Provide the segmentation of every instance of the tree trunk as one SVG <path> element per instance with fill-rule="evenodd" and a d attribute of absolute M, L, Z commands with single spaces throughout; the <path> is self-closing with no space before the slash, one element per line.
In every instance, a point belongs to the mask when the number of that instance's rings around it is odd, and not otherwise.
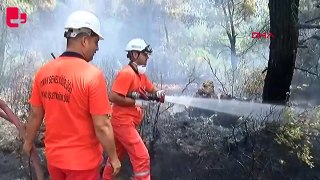
<path fill-rule="evenodd" d="M 267 73 L 264 84 L 263 95 L 263 103 L 284 104 L 287 102 L 289 96 L 290 88 L 291 83 L 295 65 L 295 61 L 296 57 L 298 40 L 298 14 L 299 0 L 269 0 L 270 22 L 270 30 L 275 36 L 275 38 L 271 38 L 270 47 L 270 51 L 268 64 Z"/>
<path fill-rule="evenodd" d="M 232 98 L 234 96 L 235 82 L 235 72 L 237 69 L 238 59 L 237 61 L 236 49 L 235 44 L 236 46 L 236 36 L 234 35 L 232 35 L 232 40 L 230 40 L 231 48 L 231 57 L 232 73 L 232 79 L 231 94 Z"/>
<path fill-rule="evenodd" d="M 1 28 L 0 35 L 0 77 L 4 76 L 3 75 L 4 67 L 3 67 L 4 65 L 5 51 L 7 36 L 7 30 L 5 18 L 5 11 L 2 11 L 0 17 L 0 30 Z M 1 8 L 0 6 L 0 9 L 4 9 L 5 8 Z"/>
<path fill-rule="evenodd" d="M 226 1 L 227 5 L 225 7 L 224 2 L 223 0 L 221 2 L 226 21 L 225 23 L 226 25 L 226 33 L 227 33 L 230 44 L 231 60 L 232 72 L 231 92 L 231 96 L 234 96 L 235 75 L 235 73 L 236 69 L 237 71 L 237 63 L 238 65 L 236 46 L 236 35 L 234 23 L 234 13 L 235 5 L 233 0 L 230 0 Z"/>

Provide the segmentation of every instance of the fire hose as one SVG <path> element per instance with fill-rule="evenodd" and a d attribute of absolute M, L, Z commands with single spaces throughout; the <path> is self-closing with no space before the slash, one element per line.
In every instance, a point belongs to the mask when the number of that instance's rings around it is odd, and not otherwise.
<path fill-rule="evenodd" d="M 144 89 L 141 88 L 137 91 L 131 92 L 127 94 L 127 97 L 129 97 L 133 99 L 138 99 L 148 101 L 154 101 L 164 103 L 165 97 L 165 95 L 163 95 L 159 97 L 154 93 L 149 93 L 144 90 Z"/>
<path fill-rule="evenodd" d="M 0 107 L 3 111 L 4 112 L 0 111 L 0 117 L 4 118 L 5 119 L 15 125 L 15 126 L 18 130 L 21 137 L 24 137 L 25 133 L 25 128 L 24 126 L 19 119 L 7 105 L 4 101 L 0 99 Z M 41 164 L 40 158 L 36 149 L 35 145 L 34 144 L 29 158 L 30 177 L 32 180 L 31 163 L 33 167 L 36 175 L 37 180 L 45 180 L 44 174 L 43 171 Z M 132 92 L 127 95 L 127 97 L 130 97 L 134 99 L 140 99 L 148 101 L 154 101 L 163 103 L 165 97 L 163 96 L 159 97 L 155 94 L 152 94 L 147 92 L 141 88 L 138 92 Z"/>
<path fill-rule="evenodd" d="M 157 96 L 157 93 L 149 93 L 144 90 L 144 89 L 141 88 L 137 91 L 129 92 L 126 97 L 127 97 L 138 100 L 150 101 L 154 101 L 162 103 L 164 103 L 165 99 L 165 93 L 160 95 L 161 96 Z M 158 121 L 160 109 L 160 104 L 159 104 L 156 111 L 153 129 L 153 130 L 151 131 L 156 132 L 156 125 Z M 156 139 L 157 137 L 157 133 L 153 133 L 153 139 Z M 149 149 L 152 151 L 153 151 L 153 149 Z M 150 157 L 153 158 L 153 157 L 154 156 Z M 153 147 L 152 145 L 151 147 Z M 152 152 L 151 154 L 153 154 Z"/>
<path fill-rule="evenodd" d="M 25 128 L 24 126 L 19 119 L 6 104 L 3 100 L 0 99 L 0 109 L 4 110 L 2 111 L 4 112 L 0 111 L 0 117 L 4 118 L 5 119 L 15 125 L 18 130 L 21 137 L 24 137 L 25 133 Z M 35 145 L 33 145 L 33 146 L 30 157 L 29 158 L 30 178 L 32 179 L 31 166 L 30 168 L 31 163 L 33 167 L 37 178 L 37 180 L 45 180 L 43 170 L 41 164 L 40 158 L 36 149 Z"/>

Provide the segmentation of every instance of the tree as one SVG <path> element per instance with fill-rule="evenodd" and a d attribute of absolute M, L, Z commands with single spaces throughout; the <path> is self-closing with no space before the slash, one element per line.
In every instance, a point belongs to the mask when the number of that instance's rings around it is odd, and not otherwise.
<path fill-rule="evenodd" d="M 7 32 L 5 16 L 5 7 L 6 3 L 4 0 L 0 5 L 0 14 L 1 12 L 0 19 L 0 37 L 0 76 L 2 76 L 3 71 L 3 67 L 5 55 L 5 49 L 7 38 Z"/>
<path fill-rule="evenodd" d="M 285 104 L 289 96 L 290 88 L 294 70 L 296 57 L 298 41 L 298 14 L 299 0 L 269 0 L 270 26 L 270 30 L 276 37 L 270 41 L 270 49 L 268 65 L 267 69 L 267 73 L 264 84 L 263 95 L 263 102 L 266 103 Z"/>
<path fill-rule="evenodd" d="M 318 62 L 320 56 L 319 52 L 320 38 L 319 31 L 320 33 L 320 25 L 317 24 L 320 22 L 320 12 L 317 6 L 317 0 L 300 0 L 299 10 L 301 8 L 301 16 L 299 19 L 300 23 L 299 24 L 299 35 L 298 48 L 300 48 L 298 52 L 298 56 L 296 64 L 296 69 L 300 75 L 305 76 L 303 77 L 310 80 L 309 76 L 313 77 L 311 79 L 318 78 L 319 74 L 319 60 Z M 306 79 L 301 82 L 306 83 Z"/>
<path fill-rule="evenodd" d="M 231 58 L 232 72 L 231 95 L 234 96 L 235 76 L 235 72 L 237 69 L 238 62 L 236 44 L 237 37 L 236 28 L 238 26 L 249 16 L 253 14 L 254 14 L 254 7 L 253 9 L 255 2 L 252 0 L 248 0 L 240 1 L 235 3 L 234 0 L 221 0 L 221 5 L 223 12 L 224 16 L 224 24 L 223 26 L 225 30 L 229 40 L 230 46 L 229 46 L 231 54 L 230 53 Z M 240 6 L 240 8 L 238 7 L 236 6 Z M 238 13 L 237 11 L 236 9 L 238 9 Z"/>

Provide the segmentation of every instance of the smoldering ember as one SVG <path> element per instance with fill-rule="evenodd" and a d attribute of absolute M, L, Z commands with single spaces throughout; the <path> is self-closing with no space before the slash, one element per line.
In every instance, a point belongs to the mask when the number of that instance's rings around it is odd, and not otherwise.
<path fill-rule="evenodd" d="M 33 179 L 54 179 L 47 162 L 52 162 L 52 147 L 82 145 L 70 140 L 78 138 L 85 142 L 91 136 L 97 144 L 99 137 L 93 113 L 109 108 L 100 108 L 101 102 L 110 103 L 112 109 L 111 118 L 117 151 L 122 148 L 127 152 L 121 160 L 121 169 L 115 180 L 125 180 L 142 178 L 157 180 L 209 180 L 258 179 L 262 180 L 277 179 L 308 180 L 320 179 L 320 141 L 319 137 L 320 123 L 320 36 L 320 5 L 318 0 L 259 0 L 183 1 L 172 0 L 150 1 L 133 0 L 121 1 L 52 0 L 38 1 L 5 0 L 0 2 L 1 11 L 0 68 L 0 179 L 8 180 Z M 44 109 L 42 121 L 36 135 L 30 157 L 25 152 L 26 131 L 30 132 L 30 120 L 39 107 Z M 66 20 L 78 9 L 95 14 L 75 17 L 78 23 L 90 19 L 99 19 L 78 27 Z M 143 109 L 142 122 L 133 121 L 132 129 L 119 130 L 118 125 L 136 117 L 132 109 Z M 138 171 L 139 165 L 143 166 L 149 161 L 142 161 L 146 151 L 132 144 L 138 142 L 146 146 L 150 161 L 150 170 Z M 103 163 L 99 167 L 101 179 L 107 166 L 108 153 L 103 152 Z M 121 97 L 131 102 L 131 106 L 122 106 L 117 99 Z M 52 134 L 62 137 L 68 136 L 68 140 L 60 138 L 58 143 Z M 84 60 L 75 65 L 73 59 Z M 61 162 L 73 163 L 79 159 L 68 162 L 60 158 Z M 119 95 L 121 91 L 129 89 L 126 94 Z M 151 91 L 150 86 L 156 87 L 157 91 Z M 68 109 L 66 115 L 61 109 Z M 86 158 L 94 157 L 87 153 Z M 119 137 L 128 137 L 124 141 Z M 65 124 L 52 125 L 57 122 Z M 89 120 L 83 124 L 83 119 Z M 80 153 L 73 151 L 76 156 Z"/>

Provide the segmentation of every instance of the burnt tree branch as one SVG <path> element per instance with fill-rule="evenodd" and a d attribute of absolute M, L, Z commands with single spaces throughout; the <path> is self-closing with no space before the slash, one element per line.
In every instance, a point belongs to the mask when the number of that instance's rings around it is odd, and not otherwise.
<path fill-rule="evenodd" d="M 195 81 L 195 79 L 196 78 L 192 77 L 190 78 L 189 78 L 188 82 L 182 90 L 181 93 L 181 95 L 185 92 L 189 85 Z"/>
<path fill-rule="evenodd" d="M 240 53 L 239 54 L 240 56 L 244 55 L 257 43 L 257 39 L 254 38 L 250 45 L 244 50 Z M 265 24 L 260 28 L 259 32 L 262 32 L 267 26 L 267 24 Z"/>
<path fill-rule="evenodd" d="M 318 17 L 305 21 L 305 23 L 310 23 L 315 21 L 320 20 L 320 17 Z"/>
<path fill-rule="evenodd" d="M 226 89 L 224 85 L 217 76 L 217 75 L 212 66 L 210 59 L 206 57 L 204 57 L 204 59 L 208 64 L 212 73 L 217 80 L 220 84 L 222 88 L 224 93 L 227 94 L 228 94 Z"/>
<path fill-rule="evenodd" d="M 308 46 L 304 45 L 298 45 L 297 48 L 308 48 Z"/>
<path fill-rule="evenodd" d="M 298 28 L 301 29 L 320 29 L 320 25 L 312 24 L 300 23 L 299 25 L 298 23 Z"/>
<path fill-rule="evenodd" d="M 306 73 L 313 75 L 318 77 L 319 75 L 315 73 L 305 69 L 297 67 L 294 68 L 297 70 L 299 70 Z"/>
<path fill-rule="evenodd" d="M 300 40 L 298 44 L 300 45 L 304 45 L 302 44 L 309 40 L 312 39 L 320 40 L 320 36 L 316 35 L 314 35 L 312 36 L 302 40 Z"/>

